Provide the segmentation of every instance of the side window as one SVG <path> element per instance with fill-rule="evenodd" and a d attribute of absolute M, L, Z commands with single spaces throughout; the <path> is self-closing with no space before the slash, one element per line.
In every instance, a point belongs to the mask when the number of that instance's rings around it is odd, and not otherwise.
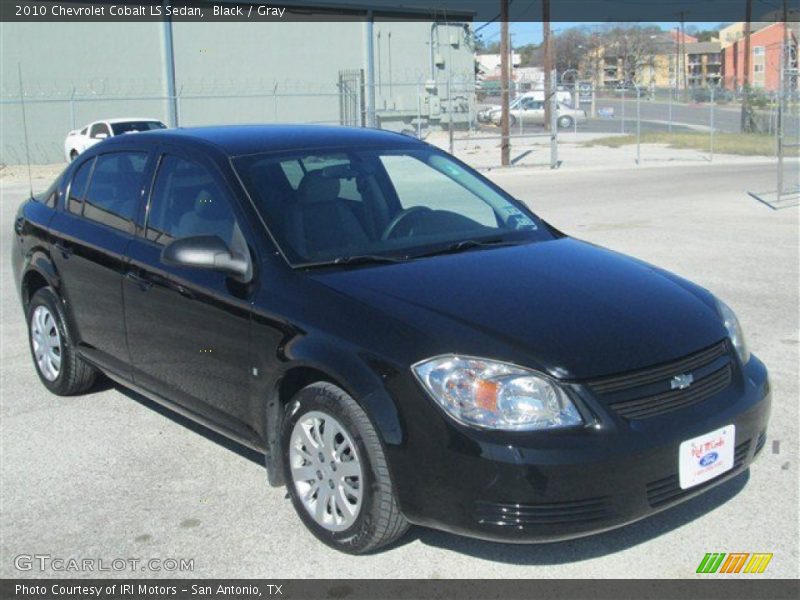
<path fill-rule="evenodd" d="M 494 210 L 479 197 L 440 171 L 414 157 L 406 155 L 383 155 L 380 159 L 393 185 L 403 210 L 416 206 L 422 206 L 435 210 L 449 211 L 467 216 L 483 226 L 497 227 L 497 220 Z M 447 165 L 443 168 L 457 169 L 455 165 Z"/>
<path fill-rule="evenodd" d="M 137 211 L 143 180 L 143 175 L 147 159 L 147 152 L 118 152 L 101 155 L 96 158 L 96 163 L 86 195 L 83 216 L 93 220 L 123 230 L 127 230 Z"/>
<path fill-rule="evenodd" d="M 80 134 L 85 136 L 86 135 L 88 131 L 88 127 L 84 127 L 80 132 Z"/>
<path fill-rule="evenodd" d="M 214 235 L 219 237 L 234 250 L 241 250 L 245 243 L 229 202 L 209 171 L 201 165 L 181 158 L 165 155 L 159 167 L 149 206 L 146 233 L 147 239 L 165 245 L 176 239 L 193 236 Z"/>
<path fill-rule="evenodd" d="M 90 135 L 91 138 L 99 138 L 98 134 L 105 134 L 107 138 L 110 136 L 110 132 L 107 126 L 103 123 L 96 123 L 91 126 Z"/>
<path fill-rule="evenodd" d="M 67 207 L 70 212 L 80 214 L 82 211 L 83 201 L 89 179 L 95 159 L 90 159 L 80 166 L 73 177 L 69 189 Z"/>

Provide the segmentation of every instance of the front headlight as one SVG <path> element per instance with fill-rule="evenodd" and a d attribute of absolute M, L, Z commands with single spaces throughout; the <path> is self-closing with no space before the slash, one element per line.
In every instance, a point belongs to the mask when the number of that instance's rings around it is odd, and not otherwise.
<path fill-rule="evenodd" d="M 722 301 L 717 298 L 717 308 L 732 344 L 742 364 L 746 364 L 750 358 L 750 353 L 748 349 L 741 326 L 733 310 Z"/>
<path fill-rule="evenodd" d="M 583 422 L 579 412 L 561 388 L 544 375 L 511 364 L 485 359 L 449 355 L 429 359 L 416 364 L 411 369 L 433 399 L 452 417 L 463 424 L 485 428 L 505 430 L 543 430 L 576 426 Z"/>

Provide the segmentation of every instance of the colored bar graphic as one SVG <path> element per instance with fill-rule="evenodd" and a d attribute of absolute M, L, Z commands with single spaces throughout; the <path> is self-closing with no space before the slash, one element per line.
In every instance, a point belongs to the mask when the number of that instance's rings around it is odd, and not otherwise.
<path fill-rule="evenodd" d="M 739 573 L 750 553 L 730 553 L 721 568 L 720 573 Z"/>
<path fill-rule="evenodd" d="M 713 574 L 718 572 L 721 574 L 737 574 L 741 572 L 751 574 L 759 574 L 765 571 L 773 556 L 773 553 L 706 553 L 697 568 L 696 573 Z"/>
<path fill-rule="evenodd" d="M 753 553 L 744 571 L 746 573 L 763 573 L 771 560 L 773 555 L 772 553 Z"/>
<path fill-rule="evenodd" d="M 716 573 L 726 554 L 724 553 L 706 553 L 703 559 L 697 569 L 696 573 Z"/>

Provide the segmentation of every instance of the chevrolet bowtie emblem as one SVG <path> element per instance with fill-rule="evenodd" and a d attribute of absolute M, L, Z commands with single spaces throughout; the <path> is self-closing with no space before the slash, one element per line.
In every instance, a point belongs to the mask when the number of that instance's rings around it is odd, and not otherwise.
<path fill-rule="evenodd" d="M 670 385 L 672 390 L 676 390 L 674 389 L 682 390 L 687 388 L 693 383 L 694 379 L 692 374 L 683 374 L 672 377 Z"/>

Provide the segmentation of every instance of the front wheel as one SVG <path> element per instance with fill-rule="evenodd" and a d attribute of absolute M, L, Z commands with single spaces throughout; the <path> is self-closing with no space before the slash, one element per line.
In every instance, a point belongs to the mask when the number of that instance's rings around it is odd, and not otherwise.
<path fill-rule="evenodd" d="M 360 554 L 371 551 L 399 539 L 407 531 L 408 523 L 400 512 L 393 490 L 385 457 L 377 433 L 361 407 L 344 391 L 330 383 L 315 383 L 302 390 L 291 400 L 281 434 L 284 473 L 292 503 L 301 520 L 316 537 L 333 548 L 352 554 Z"/>
<path fill-rule="evenodd" d="M 561 116 L 558 120 L 558 126 L 563 129 L 569 128 L 573 126 L 574 122 L 573 118 L 569 116 Z"/>

